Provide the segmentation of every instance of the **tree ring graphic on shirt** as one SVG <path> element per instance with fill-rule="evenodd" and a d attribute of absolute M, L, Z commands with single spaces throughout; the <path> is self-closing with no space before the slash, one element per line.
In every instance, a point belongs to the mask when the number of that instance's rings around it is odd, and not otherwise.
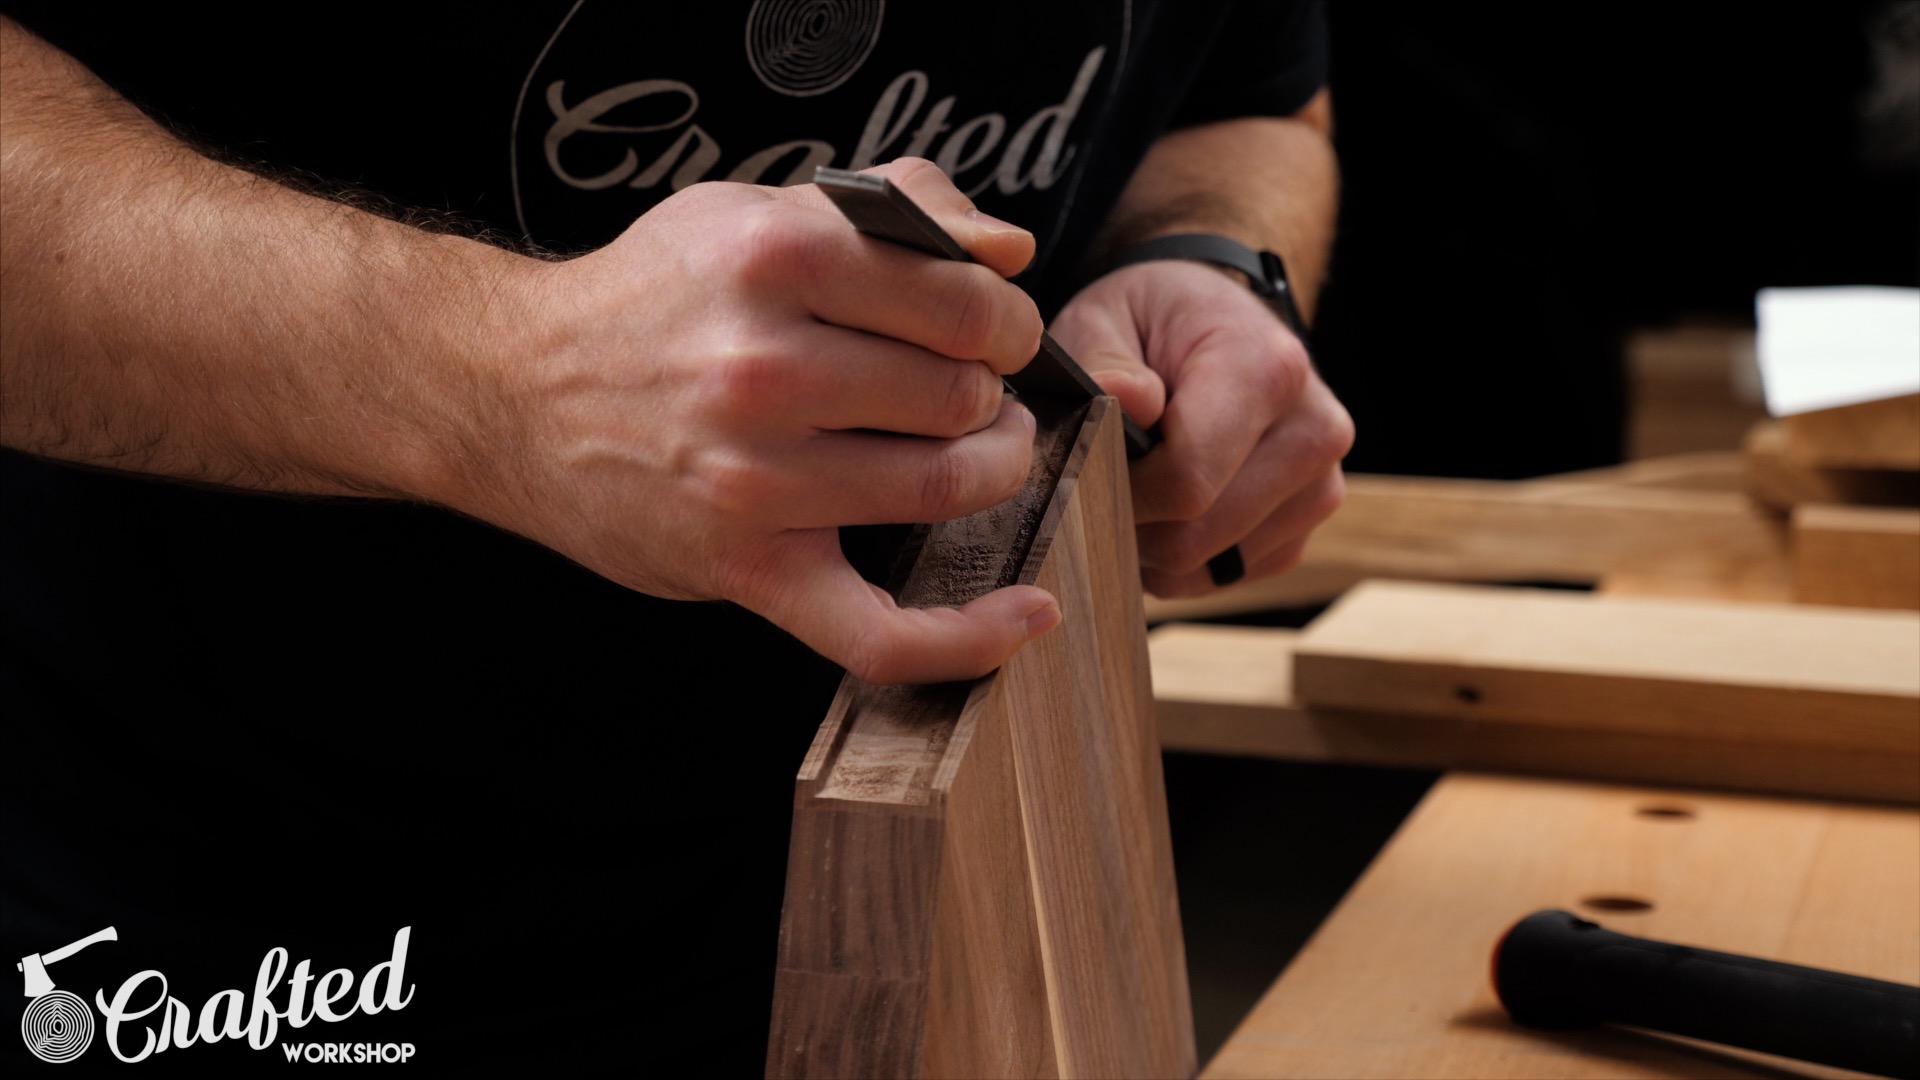
<path fill-rule="evenodd" d="M 93 1013 L 81 998 L 64 990 L 53 990 L 37 997 L 28 1005 L 23 1015 L 21 1025 L 22 1036 L 29 1050 L 43 1061 L 58 1064 L 73 1060 L 89 1047 L 95 1029 Z"/>
<path fill-rule="evenodd" d="M 786 95 L 804 97 L 827 93 L 842 84 L 861 67 L 877 42 L 884 12 L 884 0 L 756 0 L 748 15 L 745 38 L 747 57 L 756 75 L 768 88 Z"/>

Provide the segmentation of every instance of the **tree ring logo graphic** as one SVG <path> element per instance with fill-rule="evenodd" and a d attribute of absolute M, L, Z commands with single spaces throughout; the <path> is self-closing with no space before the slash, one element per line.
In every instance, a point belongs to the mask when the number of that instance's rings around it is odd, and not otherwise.
<path fill-rule="evenodd" d="M 29 1050 L 43 1061 L 58 1064 L 74 1060 L 87 1049 L 94 1035 L 95 1026 L 92 1012 L 81 998 L 64 990 L 53 990 L 34 999 L 24 1012 L 21 1023 L 22 1036 Z"/>
<path fill-rule="evenodd" d="M 755 0 L 747 19 L 745 42 L 748 60 L 757 77 L 771 90 L 794 97 L 814 96 L 836 89 L 861 67 L 877 42 L 884 12 L 884 0 Z"/>

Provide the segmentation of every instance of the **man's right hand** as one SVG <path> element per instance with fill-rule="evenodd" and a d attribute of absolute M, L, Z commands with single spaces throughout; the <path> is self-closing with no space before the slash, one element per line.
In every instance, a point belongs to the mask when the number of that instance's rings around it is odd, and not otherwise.
<path fill-rule="evenodd" d="M 469 239 L 430 233 L 280 185 L 196 154 L 55 48 L 0 16 L 0 443 L 49 458 L 259 491 L 411 498 L 446 505 L 542 542 L 619 583 L 663 597 L 736 600 L 871 682 L 935 681 L 983 675 L 1060 618 L 1054 598 L 1032 586 L 1003 589 L 958 609 L 904 611 L 856 575 L 838 550 L 837 525 L 943 519 L 985 508 L 1013 492 L 1027 473 L 1033 435 L 1026 411 L 1003 400 L 999 378 L 1033 356 L 1042 326 L 1028 297 L 1004 280 L 1032 256 L 1030 234 L 972 214 L 971 204 L 928 162 L 898 161 L 883 169 L 971 250 L 977 266 L 929 258 L 858 235 L 817 190 L 700 184 L 666 200 L 605 249 L 565 263 L 536 261 Z"/>
<path fill-rule="evenodd" d="M 767 617 L 861 678 L 878 683 L 970 678 L 992 669 L 1060 618 L 1053 597 L 1030 585 L 1003 589 L 959 609 L 905 610 L 860 578 L 839 551 L 837 525 L 943 521 L 1010 498 L 1028 474 L 1035 430 L 1032 415 L 1003 393 L 1000 376 L 1021 369 L 1036 351 L 1043 324 L 1031 299 L 1003 278 L 1022 269 L 1034 251 L 1031 234 L 979 214 L 935 166 L 906 159 L 880 168 L 969 249 L 975 264 L 939 260 L 860 235 L 812 186 L 782 189 L 718 183 L 687 188 L 645 215 L 608 248 L 534 273 L 541 317 L 530 355 L 512 357 L 516 453 L 494 465 L 504 482 L 469 508 L 634 589 L 669 598 L 733 600 Z"/>

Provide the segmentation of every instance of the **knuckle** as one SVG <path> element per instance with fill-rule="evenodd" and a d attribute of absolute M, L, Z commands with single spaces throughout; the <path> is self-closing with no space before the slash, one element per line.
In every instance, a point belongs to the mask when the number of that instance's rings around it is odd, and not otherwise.
<path fill-rule="evenodd" d="M 1336 467 L 1315 489 L 1309 502 L 1308 517 L 1311 523 L 1316 525 L 1328 519 L 1337 511 L 1344 501 L 1346 486 L 1343 473 Z"/>
<path fill-rule="evenodd" d="M 742 454 L 725 452 L 704 454 L 691 470 L 690 482 L 700 503 L 719 513 L 730 516 L 747 516 L 765 505 L 777 493 L 778 483 L 773 471 L 760 462 Z"/>
<path fill-rule="evenodd" d="M 1163 543 L 1157 565 L 1159 569 L 1174 574 L 1184 575 L 1196 572 L 1205 566 L 1209 559 L 1224 549 L 1198 529 L 1180 529 L 1173 532 Z"/>
<path fill-rule="evenodd" d="M 998 379 L 982 366 L 973 362 L 954 362 L 951 366 L 946 398 L 937 420 L 943 425 L 940 434 L 955 437 L 978 430 L 990 423 L 999 410 L 1002 395 Z"/>
<path fill-rule="evenodd" d="M 917 156 L 905 156 L 895 159 L 880 170 L 890 173 L 899 180 L 933 169 L 938 173 L 938 168 L 932 160 Z"/>
<path fill-rule="evenodd" d="M 1171 476 L 1166 503 L 1167 515 L 1174 521 L 1191 522 L 1203 517 L 1217 501 L 1225 485 L 1225 478 L 1190 462 Z"/>
<path fill-rule="evenodd" d="M 877 685 L 884 685 L 901 681 L 901 674 L 897 657 L 898 652 L 890 624 L 880 622 L 861 627 L 849 638 L 841 663 L 850 674 L 864 682 Z"/>
<path fill-rule="evenodd" d="M 954 358 L 972 360 L 985 358 L 993 340 L 995 328 L 1000 316 L 993 286 L 999 279 L 982 280 L 982 274 L 992 276 L 983 268 L 974 268 L 980 271 L 957 275 L 949 306 L 953 313 L 943 352 Z"/>
<path fill-rule="evenodd" d="M 972 208 L 973 203 L 955 188 L 951 179 L 934 161 L 920 157 L 900 157 L 873 170 L 889 178 L 895 185 L 907 191 L 915 201 L 930 211 L 944 210 L 950 206 L 962 211 Z"/>
<path fill-rule="evenodd" d="M 1277 327 L 1275 333 L 1265 341 L 1265 347 L 1257 355 L 1262 359 L 1254 367 L 1253 375 L 1255 388 L 1264 400 L 1283 405 L 1297 400 L 1306 387 L 1310 367 L 1305 353 L 1296 340 L 1278 332 Z"/>
<path fill-rule="evenodd" d="M 987 485 L 988 489 L 984 501 L 986 505 L 996 505 L 1012 498 L 1022 489 L 1032 471 L 1033 453 L 1031 444 L 1022 442 L 1006 457 L 1002 472 L 995 474 Z"/>
<path fill-rule="evenodd" d="M 946 520 L 967 512 L 969 496 L 975 488 L 976 468 L 968 458 L 949 445 L 932 456 L 922 481 L 921 492 L 921 509 L 933 520 Z"/>
<path fill-rule="evenodd" d="M 740 340 L 724 344 L 708 369 L 715 406 L 721 416 L 735 420 L 761 419 L 802 393 L 804 386 L 803 370 L 777 350 L 752 340 Z"/>
<path fill-rule="evenodd" d="M 1353 448 L 1356 437 L 1356 427 L 1350 413 L 1335 401 L 1326 413 L 1313 448 L 1317 453 L 1313 459 L 1331 465 L 1343 460 Z"/>
<path fill-rule="evenodd" d="M 786 203 L 767 202 L 741 215 L 736 225 L 725 232 L 715 247 L 716 254 L 732 267 L 745 283 L 760 286 L 780 286 L 794 281 L 818 276 L 826 271 L 827 244 L 820 231 L 808 227 L 805 215 Z"/>

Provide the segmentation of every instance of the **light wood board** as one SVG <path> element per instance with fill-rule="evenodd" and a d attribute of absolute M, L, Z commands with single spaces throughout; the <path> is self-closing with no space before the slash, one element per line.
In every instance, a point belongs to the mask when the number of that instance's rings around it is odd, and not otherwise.
<path fill-rule="evenodd" d="M 982 681 L 939 688 L 876 688 L 848 680 L 799 775 L 768 1069 L 776 1076 L 1191 1076 L 1196 1062 L 1124 460 L 1117 408 L 1103 398 L 1081 429 L 1020 577 L 1057 595 L 1065 622 Z"/>
<path fill-rule="evenodd" d="M 1306 631 L 1295 649 L 1294 691 L 1303 702 L 1319 707 L 1723 740 L 1747 739 L 1912 755 L 1920 752 L 1920 614 L 1784 605 L 1600 597 L 1565 591 L 1372 582 L 1350 592 Z"/>
<path fill-rule="evenodd" d="M 1151 621 L 1187 620 L 1325 602 L 1366 578 L 1460 581 L 1535 581 L 1593 584 L 1624 575 L 1663 584 L 1665 591 L 1784 601 L 1791 598 L 1787 523 L 1732 489 L 1727 459 L 1720 455 L 1689 455 L 1672 460 L 1521 482 L 1352 475 L 1342 507 L 1315 532 L 1299 568 L 1289 575 L 1252 581 L 1198 599 L 1148 600 Z"/>
<path fill-rule="evenodd" d="M 1540 1033 L 1511 1024 L 1493 994 L 1488 973 L 1494 944 L 1515 921 L 1537 910 L 1562 907 L 1621 932 L 1912 984 L 1920 981 L 1920 813 L 1913 810 L 1457 774 L 1442 779 L 1202 1074 L 1214 1078 L 1355 1077 L 1566 1078 L 1852 1076 L 1843 1071 L 1624 1029 Z M 1650 904 L 1646 910 L 1619 911 L 1622 901 Z"/>
<path fill-rule="evenodd" d="M 1920 470 L 1920 393 L 1782 417 L 1788 457 L 1806 464 L 1831 467 L 1874 468 Z"/>
<path fill-rule="evenodd" d="M 1757 502 L 1783 512 L 1803 503 L 1843 504 L 1920 507 L 1920 470 L 1824 467 L 1798 460 L 1790 456 L 1786 428 L 1776 420 L 1755 425 L 1745 440 L 1745 489 Z"/>
<path fill-rule="evenodd" d="M 1920 803 L 1920 755 L 1810 744 L 1589 729 L 1525 721 L 1503 722 L 1476 718 L 1348 711 L 1302 706 L 1292 694 L 1292 659 L 1299 632 L 1285 629 L 1179 624 L 1160 626 L 1148 636 L 1162 745 L 1170 750 L 1294 760 L 1438 769 L 1464 769 L 1685 785 L 1751 791 Z"/>
<path fill-rule="evenodd" d="M 1792 517 L 1794 598 L 1803 603 L 1906 610 L 1920 609 L 1920 510 L 1845 506 L 1801 505 Z"/>
<path fill-rule="evenodd" d="M 1646 488 L 1689 491 L 1739 492 L 1744 489 L 1746 455 L 1736 450 L 1712 450 L 1678 453 L 1629 461 L 1623 464 L 1554 475 L 1523 483 L 1542 486 L 1549 485 L 1569 489 L 1575 486 L 1620 488 Z"/>
<path fill-rule="evenodd" d="M 1786 547 L 1782 523 L 1753 507 L 1745 497 L 1725 492 L 1619 488 L 1597 485 L 1370 477 L 1353 479 L 1346 504 L 1317 531 L 1309 546 L 1309 558 L 1322 564 L 1366 568 L 1380 576 L 1470 580 L 1593 582 L 1619 570 L 1710 578 L 1749 574 L 1784 575 Z"/>

